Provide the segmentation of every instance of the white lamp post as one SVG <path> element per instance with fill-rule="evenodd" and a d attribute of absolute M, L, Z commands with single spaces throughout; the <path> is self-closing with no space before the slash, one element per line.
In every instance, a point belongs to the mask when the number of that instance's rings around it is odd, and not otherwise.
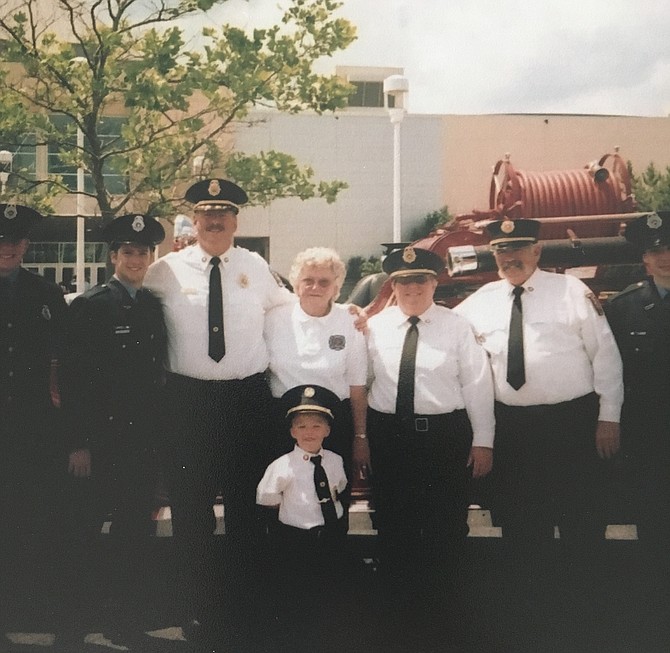
<path fill-rule="evenodd" d="M 7 150 L 0 150 L 0 194 L 4 192 L 10 174 L 12 170 L 13 154 Z"/>
<path fill-rule="evenodd" d="M 84 170 L 80 163 L 77 172 L 77 194 L 76 203 L 77 219 L 76 242 L 76 291 L 81 294 L 86 290 L 85 285 L 85 219 L 82 206 L 83 202 L 84 180 Z M 84 142 L 84 136 L 81 128 L 77 124 L 77 147 L 80 152 L 83 148 Z"/>
<path fill-rule="evenodd" d="M 401 211 L 401 161 L 400 138 L 400 125 L 405 115 L 405 110 L 400 101 L 400 105 L 389 109 L 389 116 L 394 129 L 393 178 L 393 242 L 402 242 Z M 384 94 L 394 97 L 396 101 L 402 99 L 409 89 L 408 79 L 401 75 L 391 75 L 384 80 L 383 87 Z"/>
<path fill-rule="evenodd" d="M 82 294 L 85 290 L 85 220 L 83 213 L 84 171 L 84 169 L 80 163 L 77 170 L 77 190 L 76 207 L 77 217 L 76 240 L 76 262 L 75 266 L 76 284 L 76 291 Z M 80 127 L 79 123 L 77 123 L 77 149 L 81 161 L 81 155 L 84 145 L 84 135 Z M 87 63 L 86 58 L 81 56 L 72 58 L 70 64 L 80 64 Z"/>

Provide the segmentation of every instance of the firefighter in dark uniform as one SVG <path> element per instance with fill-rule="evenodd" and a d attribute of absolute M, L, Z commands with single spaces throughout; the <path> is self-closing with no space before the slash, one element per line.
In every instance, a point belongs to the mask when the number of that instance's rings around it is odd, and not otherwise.
<path fill-rule="evenodd" d="M 151 515 L 155 507 L 156 473 L 156 440 L 160 426 L 160 394 L 162 390 L 166 335 L 161 304 L 142 284 L 147 269 L 152 260 L 154 247 L 164 239 L 164 229 L 154 218 L 132 214 L 115 218 L 104 230 L 103 235 L 109 244 L 110 256 L 115 272 L 107 283 L 96 286 L 74 299 L 69 310 L 70 323 L 65 371 L 67 393 L 64 407 L 70 419 L 72 437 L 69 470 L 78 486 L 80 519 L 85 540 L 99 534 L 103 523 L 111 516 L 110 538 L 113 554 L 109 591 L 115 622 L 108 633 L 114 641 L 129 645 L 141 630 L 134 625 L 134 614 L 141 605 L 141 587 L 148 554 L 149 536 L 155 532 Z M 100 565 L 94 565 L 83 577 L 97 578 L 91 571 Z M 94 547 L 84 546 L 84 553 L 91 557 Z"/>
<path fill-rule="evenodd" d="M 624 375 L 624 402 L 622 412 L 622 447 L 633 485 L 633 500 L 638 536 L 654 575 L 670 572 L 667 550 L 670 539 L 670 376 L 670 211 L 661 211 L 632 221 L 625 230 L 625 239 L 639 247 L 649 278 L 630 286 L 609 301 L 606 307 L 608 318 L 621 352 Z"/>
<path fill-rule="evenodd" d="M 39 615 L 58 605 L 55 600 L 62 541 L 58 511 L 63 467 L 65 456 L 60 430 L 60 399 L 57 378 L 57 370 L 63 335 L 66 306 L 62 292 L 56 285 L 20 267 L 29 245 L 29 231 L 43 216 L 30 208 L 14 204 L 0 204 L 0 525 L 0 633 L 12 626 L 10 608 L 22 609 L 21 596 L 30 598 Z"/>

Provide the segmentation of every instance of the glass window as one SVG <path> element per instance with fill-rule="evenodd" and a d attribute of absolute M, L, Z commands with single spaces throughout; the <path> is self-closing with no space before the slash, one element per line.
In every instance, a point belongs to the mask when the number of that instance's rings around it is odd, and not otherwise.
<path fill-rule="evenodd" d="M 12 153 L 13 156 L 11 168 L 13 173 L 32 180 L 36 179 L 36 140 L 34 134 L 28 134 L 18 139 L 18 143 L 3 142 L 0 138 L 0 150 L 6 150 Z M 7 186 L 14 186 L 16 182 L 11 174 Z"/>
<path fill-rule="evenodd" d="M 353 81 L 349 82 L 356 88 L 355 93 L 349 97 L 349 106 L 360 107 L 384 107 L 383 82 Z M 388 95 L 388 108 L 394 108 L 395 97 Z"/>
<path fill-rule="evenodd" d="M 24 263 L 28 264 L 47 263 L 75 263 L 76 259 L 76 243 L 64 242 L 31 242 L 24 258 Z M 107 259 L 107 243 L 99 242 L 87 242 L 85 245 L 84 258 L 86 263 L 105 263 Z"/>
<path fill-rule="evenodd" d="M 67 134 L 66 138 L 57 143 L 49 143 L 47 156 L 48 168 L 48 173 L 61 176 L 64 184 L 72 191 L 77 191 L 77 168 L 64 162 L 61 154 L 76 147 L 77 135 L 73 120 L 65 115 L 53 114 L 50 119 L 55 128 L 62 134 Z M 103 117 L 98 126 L 98 133 L 103 147 L 117 147 L 122 144 L 121 135 L 121 128 L 125 121 L 124 117 Z M 103 173 L 109 192 L 113 194 L 120 194 L 127 192 L 127 177 L 116 170 L 114 163 L 120 161 L 120 157 L 113 157 L 106 160 L 103 169 Z M 95 192 L 92 179 L 88 173 L 84 175 L 84 191 L 91 193 Z"/>

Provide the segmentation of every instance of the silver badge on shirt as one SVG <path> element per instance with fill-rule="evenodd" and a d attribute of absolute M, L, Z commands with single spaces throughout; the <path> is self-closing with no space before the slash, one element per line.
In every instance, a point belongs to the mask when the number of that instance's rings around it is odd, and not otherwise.
<path fill-rule="evenodd" d="M 329 338 L 329 348 L 336 351 L 344 350 L 346 343 L 346 339 L 344 335 L 331 335 Z"/>

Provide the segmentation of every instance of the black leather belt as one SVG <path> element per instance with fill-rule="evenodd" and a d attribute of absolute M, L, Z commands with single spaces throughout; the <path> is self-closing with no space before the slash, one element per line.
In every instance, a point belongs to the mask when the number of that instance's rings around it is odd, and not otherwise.
<path fill-rule="evenodd" d="M 167 377 L 168 383 L 194 386 L 201 385 L 207 385 L 212 386 L 219 385 L 223 386 L 228 385 L 239 385 L 262 382 L 266 381 L 264 373 L 257 373 L 241 379 L 201 379 L 170 372 L 168 372 Z"/>
<path fill-rule="evenodd" d="M 415 415 L 401 416 L 394 414 L 382 413 L 370 408 L 369 411 L 371 420 L 376 421 L 383 429 L 394 428 L 398 434 L 423 434 L 434 433 L 440 431 L 444 431 L 454 424 L 454 422 L 462 420 L 466 415 L 465 409 L 459 409 L 446 414 Z"/>
<path fill-rule="evenodd" d="M 413 430 L 418 433 L 427 433 L 430 429 L 430 423 L 432 420 L 434 428 L 439 417 L 443 415 L 436 415 L 429 417 L 425 416 L 421 417 L 413 416 L 398 417 L 398 419 L 405 429 Z"/>

